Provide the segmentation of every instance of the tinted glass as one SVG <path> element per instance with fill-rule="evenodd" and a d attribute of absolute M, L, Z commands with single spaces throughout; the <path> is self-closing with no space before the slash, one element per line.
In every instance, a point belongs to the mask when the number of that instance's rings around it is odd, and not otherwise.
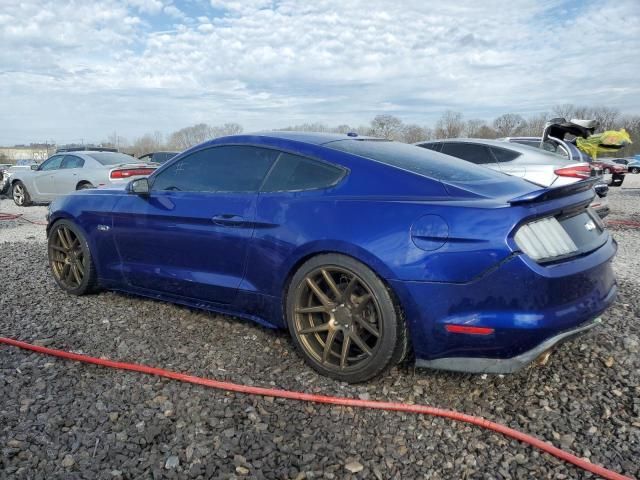
<path fill-rule="evenodd" d="M 152 157 L 152 161 L 156 163 L 164 163 L 170 159 L 177 155 L 177 153 L 173 152 L 155 152 Z"/>
<path fill-rule="evenodd" d="M 98 152 L 96 153 L 87 153 L 87 155 L 91 157 L 97 161 L 101 164 L 105 166 L 112 165 L 116 165 L 125 163 L 137 163 L 140 161 L 132 156 L 121 153 L 111 152 Z"/>
<path fill-rule="evenodd" d="M 461 143 L 447 142 L 443 144 L 441 153 L 463 159 L 476 164 L 480 164 L 495 163 L 495 161 L 490 155 L 489 151 L 485 146 L 481 145 L 466 143 Z"/>
<path fill-rule="evenodd" d="M 503 163 L 512 161 L 521 155 L 520 153 L 515 151 L 494 147 L 490 147 L 490 149 L 496 159 L 499 163 Z"/>
<path fill-rule="evenodd" d="M 418 146 L 425 148 L 436 151 L 440 151 L 440 150 L 442 146 L 442 142 L 438 142 L 434 143 L 427 143 L 421 144 Z"/>
<path fill-rule="evenodd" d="M 39 170 L 44 171 L 60 169 L 61 163 L 63 159 L 63 155 L 57 155 L 52 157 L 46 161 L 40 166 Z"/>
<path fill-rule="evenodd" d="M 334 185 L 344 175 L 344 171 L 340 168 L 295 155 L 283 153 L 270 173 L 261 190 L 265 192 L 286 191 L 291 191 L 311 189 L 324 188 Z"/>
<path fill-rule="evenodd" d="M 262 183 L 265 175 L 278 155 L 279 151 L 247 146 L 224 146 L 210 148 L 198 151 L 183 158 L 157 174 L 153 179 L 152 190 L 169 190 L 199 192 L 246 192 L 257 191 Z"/>
<path fill-rule="evenodd" d="M 68 155 L 66 155 L 63 160 L 61 166 L 62 169 L 66 169 L 79 168 L 83 167 L 84 163 L 84 160 L 76 156 Z"/>
<path fill-rule="evenodd" d="M 454 182 L 471 182 L 487 180 L 501 180 L 506 176 L 486 168 L 477 167 L 461 160 L 456 159 L 416 146 L 396 142 L 376 140 L 342 140 L 329 143 L 323 146 L 354 154 L 435 179 Z"/>

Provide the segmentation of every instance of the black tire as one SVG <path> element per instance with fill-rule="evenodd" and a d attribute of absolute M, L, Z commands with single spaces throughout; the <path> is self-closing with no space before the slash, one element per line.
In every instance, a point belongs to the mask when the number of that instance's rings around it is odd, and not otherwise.
<path fill-rule="evenodd" d="M 640 173 L 640 168 L 634 167 L 630 169 L 631 173 L 636 174 Z"/>
<path fill-rule="evenodd" d="M 76 190 L 92 189 L 95 188 L 90 182 L 83 182 L 78 185 Z"/>
<path fill-rule="evenodd" d="M 405 357 L 409 349 L 408 331 L 401 310 L 394 301 L 393 294 L 382 281 L 370 268 L 353 258 L 338 254 L 321 254 L 305 262 L 294 274 L 286 295 L 286 319 L 294 343 L 306 362 L 320 374 L 349 383 L 363 382 L 376 376 L 398 363 Z M 325 302 L 314 306 L 320 300 L 308 280 L 317 288 L 326 288 Z M 326 275 L 330 276 L 335 289 L 331 289 Z M 314 309 L 314 313 L 300 311 Z M 342 344 L 336 343 L 341 338 Z"/>
<path fill-rule="evenodd" d="M 18 180 L 12 184 L 12 197 L 16 205 L 22 207 L 31 206 L 32 202 L 28 191 L 22 182 Z"/>
<path fill-rule="evenodd" d="M 98 289 L 98 281 L 95 267 L 88 243 L 83 233 L 73 222 L 66 220 L 60 220 L 51 227 L 48 238 L 48 251 L 49 265 L 55 280 L 59 287 L 69 294 L 76 295 L 82 295 L 94 292 Z M 81 269 L 81 274 L 74 273 L 75 269 Z M 69 262 L 62 257 L 69 257 Z"/>

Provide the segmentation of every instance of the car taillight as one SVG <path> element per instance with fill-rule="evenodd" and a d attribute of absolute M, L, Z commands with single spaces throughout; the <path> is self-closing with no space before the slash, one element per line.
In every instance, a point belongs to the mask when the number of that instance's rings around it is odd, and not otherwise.
<path fill-rule="evenodd" d="M 149 175 L 153 173 L 154 169 L 148 168 L 139 168 L 137 169 L 125 169 L 113 170 L 110 174 L 110 179 L 119 179 L 126 178 L 134 176 L 142 176 Z"/>
<path fill-rule="evenodd" d="M 558 169 L 554 170 L 554 173 L 559 176 L 567 177 L 580 178 L 587 178 L 591 176 L 591 167 L 587 164 L 580 164 L 576 165 L 572 165 Z"/>
<path fill-rule="evenodd" d="M 554 217 L 548 217 L 528 223 L 520 227 L 514 237 L 516 243 L 523 252 L 536 261 L 544 260 L 562 256 L 577 252 L 578 248 L 572 239 L 565 230 L 558 220 Z"/>

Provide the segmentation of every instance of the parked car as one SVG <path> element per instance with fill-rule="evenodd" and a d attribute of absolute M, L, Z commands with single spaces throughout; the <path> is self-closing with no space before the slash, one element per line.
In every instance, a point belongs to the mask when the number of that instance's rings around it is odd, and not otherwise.
<path fill-rule="evenodd" d="M 26 171 L 30 170 L 32 165 L 38 165 L 35 161 L 31 160 L 27 160 L 21 159 L 16 162 L 16 164 L 6 164 L 0 165 L 0 195 L 11 195 L 11 181 L 10 179 L 13 174 L 20 171 Z"/>
<path fill-rule="evenodd" d="M 627 165 L 621 164 L 616 162 L 611 159 L 603 157 L 593 161 L 593 163 L 598 165 L 602 168 L 604 175 L 611 175 L 612 177 L 610 185 L 615 187 L 621 186 L 624 181 L 625 176 L 627 172 Z"/>
<path fill-rule="evenodd" d="M 557 154 L 515 143 L 497 140 L 459 138 L 420 142 L 415 145 L 448 155 L 510 175 L 520 177 L 533 183 L 544 187 L 559 186 L 574 183 L 594 175 L 591 166 L 585 162 L 575 163 Z M 609 189 L 600 187 L 596 192 L 592 205 L 602 219 L 607 216 L 610 210 L 606 196 Z"/>
<path fill-rule="evenodd" d="M 610 160 L 613 162 L 626 167 L 628 172 L 636 174 L 640 172 L 640 159 L 632 158 L 615 158 Z"/>
<path fill-rule="evenodd" d="M 112 152 L 83 151 L 79 152 L 55 154 L 40 165 L 33 165 L 29 170 L 17 171 L 11 175 L 10 180 L 14 202 L 19 206 L 26 206 L 32 203 L 44 203 L 49 202 L 60 196 L 78 190 L 121 184 L 125 184 L 133 177 L 146 176 L 153 172 L 156 167 L 142 163 L 128 155 Z"/>
<path fill-rule="evenodd" d="M 4 195 L 8 192 L 9 180 L 9 174 L 8 170 L 13 164 L 0 164 L 0 195 Z"/>
<path fill-rule="evenodd" d="M 162 164 L 166 162 L 178 154 L 180 152 L 163 151 L 158 152 L 153 152 L 145 154 L 139 157 L 139 160 L 146 162 L 150 162 L 158 164 Z"/>
<path fill-rule="evenodd" d="M 554 118 L 547 122 L 541 137 L 508 137 L 501 139 L 510 142 L 534 147 L 562 155 L 570 161 L 591 163 L 593 169 L 602 170 L 605 182 L 611 186 L 621 186 L 624 180 L 624 173 L 620 169 L 606 168 L 601 159 L 595 160 L 576 146 L 576 138 L 587 138 L 594 133 L 597 123 L 593 120 L 583 120 L 573 119 L 569 122 L 563 118 Z"/>
<path fill-rule="evenodd" d="M 189 149 L 161 166 L 150 177 L 137 179 L 122 187 L 79 191 L 51 203 L 47 229 L 49 262 L 55 282 L 67 293 L 81 295 L 102 287 L 243 317 L 270 327 L 287 327 L 304 359 L 318 372 L 348 382 L 363 382 L 403 359 L 411 348 L 419 366 L 474 372 L 514 372 L 561 343 L 598 325 L 598 316 L 615 300 L 616 284 L 611 264 L 617 245 L 597 216 L 586 207 L 593 195 L 591 179 L 550 189 L 420 147 L 374 138 L 321 133 L 271 132 L 218 138 Z"/>

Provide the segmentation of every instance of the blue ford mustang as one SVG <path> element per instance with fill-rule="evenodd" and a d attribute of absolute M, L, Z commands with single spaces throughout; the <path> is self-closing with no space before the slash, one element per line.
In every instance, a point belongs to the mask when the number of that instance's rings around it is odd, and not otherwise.
<path fill-rule="evenodd" d="M 617 246 L 598 218 L 588 207 L 594 192 L 587 181 L 551 190 L 422 148 L 378 139 L 356 136 L 285 132 L 225 137 L 206 142 L 176 156 L 149 177 L 132 181 L 125 189 L 84 190 L 56 200 L 49 209 L 48 254 L 53 276 L 61 288 L 72 294 L 83 294 L 101 287 L 244 317 L 270 327 L 287 327 L 302 356 L 317 372 L 352 383 L 367 380 L 413 353 L 419 366 L 474 372 L 512 372 L 547 353 L 556 345 L 591 328 L 616 296 L 616 282 L 610 265 Z"/>

